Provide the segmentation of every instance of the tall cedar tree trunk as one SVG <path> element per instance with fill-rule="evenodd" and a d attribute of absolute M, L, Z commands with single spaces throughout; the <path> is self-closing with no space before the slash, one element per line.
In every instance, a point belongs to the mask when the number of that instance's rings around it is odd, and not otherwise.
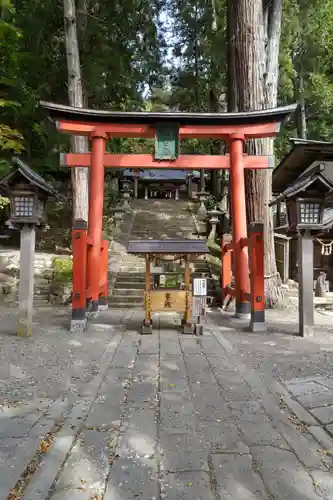
<path fill-rule="evenodd" d="M 64 18 L 68 75 L 68 93 L 70 106 L 77 107 L 84 107 L 84 99 L 82 85 L 80 59 L 78 39 L 75 0 L 63 0 L 64 6 Z M 71 168 L 72 181 L 73 203 L 73 220 L 79 218 L 88 221 L 89 192 L 89 172 L 87 168 Z M 73 153 L 85 153 L 89 151 L 89 147 L 88 138 L 83 136 L 73 136 L 71 139 L 71 148 Z"/>
<path fill-rule="evenodd" d="M 303 139 L 307 139 L 307 120 L 305 103 L 304 92 L 304 81 L 303 68 L 301 67 L 298 78 L 298 84 L 299 104 L 297 112 L 297 127 L 298 137 Z"/>
<path fill-rule="evenodd" d="M 277 107 L 279 45 L 281 30 L 282 8 L 283 0 L 228 0 L 229 44 L 229 99 L 230 111 L 252 111 Z M 249 222 L 256 221 L 264 221 L 265 235 L 265 293 L 266 307 L 274 307 L 282 297 L 281 282 L 276 266 L 272 212 L 268 205 L 271 198 L 271 171 L 247 170 L 245 174 L 247 214 Z M 248 154 L 263 155 L 274 155 L 274 145 L 272 139 L 261 139 L 248 142 L 247 148 Z"/>

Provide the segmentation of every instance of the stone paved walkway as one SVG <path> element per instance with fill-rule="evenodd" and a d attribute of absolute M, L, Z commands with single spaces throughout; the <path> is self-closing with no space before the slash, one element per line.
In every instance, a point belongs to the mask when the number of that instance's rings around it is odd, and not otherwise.
<path fill-rule="evenodd" d="M 254 335 L 243 331 L 240 325 L 230 328 L 217 313 L 210 313 L 203 338 L 178 334 L 176 316 L 168 315 L 156 319 L 153 336 L 139 336 L 142 313 L 117 310 L 106 312 L 82 335 L 69 335 L 65 328 L 63 310 L 50 310 L 37 317 L 33 338 L 25 340 L 10 336 L 9 313 L 0 326 L 0 396 L 2 400 L 0 415 L 0 499 L 49 500 L 161 500 L 313 500 L 333 498 L 333 444 L 332 440 L 333 382 L 332 362 L 333 338 L 327 330 L 322 337 L 311 341 L 296 338 L 287 333 Z"/>

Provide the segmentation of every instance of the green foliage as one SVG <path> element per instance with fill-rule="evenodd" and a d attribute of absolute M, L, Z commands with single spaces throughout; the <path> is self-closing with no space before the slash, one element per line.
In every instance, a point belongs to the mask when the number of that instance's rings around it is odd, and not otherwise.
<path fill-rule="evenodd" d="M 67 283 L 72 281 L 73 263 L 72 257 L 67 259 L 55 257 L 52 264 L 53 270 L 53 281 L 57 283 Z"/>
<path fill-rule="evenodd" d="M 5 207 L 9 205 L 10 201 L 8 198 L 1 196 L 0 197 L 0 211 L 4 209 Z"/>
<path fill-rule="evenodd" d="M 333 104 L 333 79 L 332 64 L 333 42 L 333 0 L 284 0 L 284 5 L 280 54 L 280 66 L 279 99 L 281 103 L 299 102 L 304 100 L 307 125 L 307 136 L 312 139 L 333 141 L 333 120 L 331 111 Z M 293 136 L 301 135 L 300 123 L 296 120 L 289 124 L 277 142 L 277 146 L 279 155 L 284 154 L 288 148 L 288 144 L 286 140 L 286 134 Z"/>
<path fill-rule="evenodd" d="M 227 23 L 226 0 L 197 0 L 193 3 L 182 0 L 118 0 L 107 2 L 87 0 L 76 5 L 86 4 L 87 12 L 77 11 L 77 17 L 84 92 L 88 106 L 124 110 L 165 111 L 171 110 L 192 111 L 226 111 L 227 89 Z M 58 153 L 69 151 L 69 138 L 58 133 L 38 106 L 39 99 L 67 103 L 67 71 L 62 0 L 0 0 L 0 176 L 5 172 L 12 153 L 23 153 L 31 165 L 44 175 L 67 184 L 70 173 L 58 165 Z M 286 104 L 304 99 L 307 118 L 308 136 L 314 139 L 333 140 L 333 117 L 331 111 L 333 104 L 333 0 L 284 0 L 280 60 L 279 104 Z M 154 152 L 154 141 L 149 139 L 114 138 L 107 147 L 115 153 L 135 153 Z M 182 153 L 215 154 L 221 152 L 221 141 L 191 140 L 181 142 Z M 289 148 L 288 137 L 300 134 L 299 125 L 294 119 L 284 129 L 276 143 L 277 157 L 281 157 Z M 300 85 L 302 75 L 304 86 Z"/>
<path fill-rule="evenodd" d="M 165 282 L 164 288 L 179 288 L 179 287 L 183 280 L 183 278 L 182 274 L 176 274 L 178 275 L 171 276 L 167 276 Z"/>
<path fill-rule="evenodd" d="M 217 201 L 215 197 L 211 195 L 210 195 L 206 201 L 205 202 L 205 206 L 208 211 L 216 209 L 217 205 Z"/>

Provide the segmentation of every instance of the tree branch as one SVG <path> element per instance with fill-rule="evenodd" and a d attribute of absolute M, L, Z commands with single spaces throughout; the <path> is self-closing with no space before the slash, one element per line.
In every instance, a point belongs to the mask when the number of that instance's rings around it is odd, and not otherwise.
<path fill-rule="evenodd" d="M 81 40 L 85 32 L 87 24 L 87 17 L 89 9 L 91 4 L 91 0 L 77 0 L 77 16 L 78 14 L 77 25 L 78 35 Z"/>

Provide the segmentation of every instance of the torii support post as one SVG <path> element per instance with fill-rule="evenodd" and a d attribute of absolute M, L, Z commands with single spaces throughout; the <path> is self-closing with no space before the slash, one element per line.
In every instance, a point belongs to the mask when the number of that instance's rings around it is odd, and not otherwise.
<path fill-rule="evenodd" d="M 231 166 L 230 172 L 231 196 L 232 228 L 234 255 L 234 262 L 235 284 L 236 317 L 247 317 L 250 313 L 250 303 L 246 300 L 246 296 L 250 291 L 248 257 L 248 251 L 246 246 L 242 245 L 242 241 L 247 239 L 246 204 L 245 201 L 244 162 L 244 155 L 243 150 L 245 139 L 244 135 L 240 134 L 235 134 L 230 137 L 229 143 Z"/>
<path fill-rule="evenodd" d="M 89 246 L 87 260 L 87 282 L 89 293 L 88 299 L 89 305 L 89 315 L 93 317 L 97 315 L 99 308 L 100 279 L 102 270 L 101 265 L 102 230 L 103 210 L 104 188 L 104 158 L 107 135 L 103 132 L 97 131 L 90 135 L 92 146 L 90 180 L 89 210 L 88 227 L 88 238 Z M 105 301 L 103 298 L 103 308 L 106 306 Z"/>
<path fill-rule="evenodd" d="M 72 314 L 70 328 L 70 332 L 83 332 L 86 325 L 86 307 L 87 259 L 87 222 L 81 219 L 79 219 L 74 222 L 72 234 L 73 240 L 73 281 L 72 304 Z"/>
<path fill-rule="evenodd" d="M 249 230 L 250 272 L 251 294 L 250 298 L 251 312 L 250 328 L 252 332 L 258 332 L 265 331 L 266 327 L 265 322 L 264 276 L 264 223 L 251 223 Z"/>

